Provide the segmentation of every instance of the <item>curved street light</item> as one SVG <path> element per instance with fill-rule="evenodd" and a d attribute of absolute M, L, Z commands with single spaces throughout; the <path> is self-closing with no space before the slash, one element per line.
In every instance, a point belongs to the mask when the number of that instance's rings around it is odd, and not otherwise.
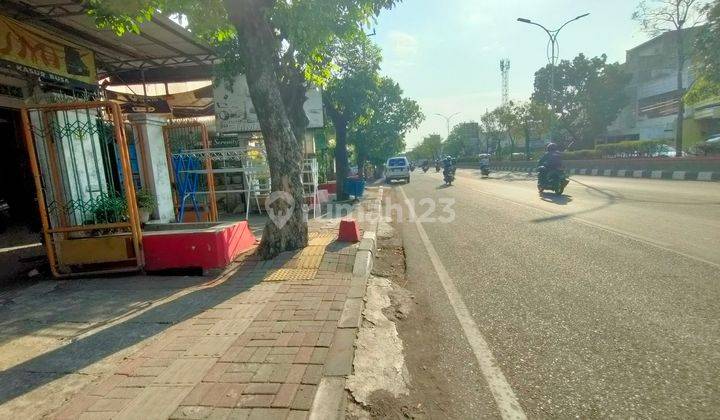
<path fill-rule="evenodd" d="M 551 30 L 541 24 L 526 18 L 517 18 L 517 21 L 539 27 L 545 31 L 549 37 L 549 48 L 548 61 L 550 65 L 550 78 L 549 103 L 554 116 L 554 90 L 555 68 L 558 59 L 559 51 L 558 35 L 567 25 L 590 15 L 590 13 L 585 13 L 567 21 L 557 29 Z M 550 133 L 552 138 L 554 136 L 554 117 L 551 122 Z"/>
<path fill-rule="evenodd" d="M 447 132 L 446 140 L 446 142 L 449 137 L 450 129 L 450 120 L 461 113 L 459 112 L 447 116 L 442 114 L 437 113 L 433 115 L 438 116 L 444 119 L 445 119 Z M 441 148 L 440 153 L 442 157 L 444 146 L 442 142 L 441 143 Z"/>

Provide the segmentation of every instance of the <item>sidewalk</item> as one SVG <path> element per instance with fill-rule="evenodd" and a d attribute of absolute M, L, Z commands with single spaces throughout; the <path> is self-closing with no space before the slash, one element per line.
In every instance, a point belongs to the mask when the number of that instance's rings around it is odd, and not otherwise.
<path fill-rule="evenodd" d="M 367 278 L 353 275 L 353 268 L 360 245 L 335 242 L 339 219 L 320 219 L 311 222 L 311 240 L 308 247 L 297 252 L 285 253 L 272 261 L 260 261 L 253 256 L 247 257 L 222 276 L 183 297 L 175 309 L 180 310 L 189 304 L 197 309 L 186 316 L 180 314 L 169 326 L 135 345 L 134 349 L 98 379 L 76 392 L 59 408 L 46 417 L 60 419 L 78 418 L 85 419 L 179 419 L 230 418 L 273 419 L 340 418 L 344 416 L 345 377 L 351 374 L 355 340 L 360 321 Z M 121 351 L 127 347 L 113 341 L 123 339 L 132 323 L 143 322 L 135 318 L 95 334 L 90 338 L 105 343 L 104 360 L 111 360 L 115 349 Z M 373 211 L 374 192 L 369 191 L 370 197 L 357 206 L 356 212 Z M 58 357 L 43 355 L 24 363 L 24 369 L 36 369 L 32 365 Z M 74 343 L 51 352 L 64 352 L 65 359 L 73 353 Z M 73 373 L 90 363 L 77 362 L 66 369 L 67 373 Z M 137 318 L 154 316 L 152 308 Z M 361 228 L 375 230 L 370 224 Z M 7 403 L 13 393 L 2 400 Z"/>

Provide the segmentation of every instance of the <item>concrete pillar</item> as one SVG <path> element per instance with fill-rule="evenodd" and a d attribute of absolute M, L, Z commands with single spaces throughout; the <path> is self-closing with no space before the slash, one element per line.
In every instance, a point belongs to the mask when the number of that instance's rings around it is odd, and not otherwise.
<path fill-rule="evenodd" d="M 141 157 L 143 176 L 144 188 L 154 194 L 158 204 L 157 208 L 152 217 L 163 222 L 172 222 L 175 218 L 172 191 L 165 144 L 162 129 L 166 122 L 166 118 L 150 114 L 129 114 L 128 119 L 134 125 L 136 132 L 137 150 Z"/>

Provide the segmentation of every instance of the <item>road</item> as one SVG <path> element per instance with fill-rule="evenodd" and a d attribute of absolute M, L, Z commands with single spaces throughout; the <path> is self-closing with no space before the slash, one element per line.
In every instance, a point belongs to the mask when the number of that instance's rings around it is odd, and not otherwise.
<path fill-rule="evenodd" d="M 457 412 L 466 418 L 526 416 L 530 418 L 608 417 L 711 418 L 720 413 L 720 183 L 708 183 L 574 176 L 563 197 L 551 195 L 539 197 L 532 178 L 522 174 L 497 173 L 483 180 L 475 170 L 459 170 L 455 185 L 443 189 L 440 174 L 415 172 L 410 185 L 392 184 L 390 198 L 395 203 L 413 207 L 415 215 L 423 215 L 429 207 L 426 197 L 439 204 L 428 220 L 413 220 L 406 206 L 399 224 L 407 261 L 407 288 L 416 295 L 426 318 L 442 328 L 429 341 L 437 342 L 439 358 L 436 369 L 446 376 Z M 448 223 L 443 207 L 449 198 L 456 217 Z"/>

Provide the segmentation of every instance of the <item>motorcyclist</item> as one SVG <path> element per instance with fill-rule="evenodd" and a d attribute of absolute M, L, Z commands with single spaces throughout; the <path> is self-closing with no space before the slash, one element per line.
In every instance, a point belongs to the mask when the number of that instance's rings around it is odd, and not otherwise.
<path fill-rule="evenodd" d="M 443 172 L 443 176 L 445 180 L 446 184 L 450 185 L 454 179 L 455 170 L 453 158 L 449 155 L 447 155 L 442 159 Z"/>
<path fill-rule="evenodd" d="M 481 173 L 485 176 L 489 175 L 490 169 L 490 164 L 489 155 L 481 155 L 480 157 L 480 161 L 479 161 Z"/>
<path fill-rule="evenodd" d="M 540 159 L 538 163 L 539 170 L 538 173 L 539 178 L 544 181 L 547 174 L 552 171 L 559 170 L 563 168 L 562 158 L 559 146 L 556 144 L 551 142 L 546 147 L 546 152 Z"/>

